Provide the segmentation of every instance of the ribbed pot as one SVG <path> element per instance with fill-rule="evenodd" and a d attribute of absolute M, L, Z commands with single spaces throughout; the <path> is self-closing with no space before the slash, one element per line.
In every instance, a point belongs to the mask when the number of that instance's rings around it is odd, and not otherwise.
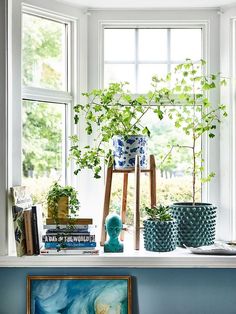
<path fill-rule="evenodd" d="M 148 219 L 143 222 L 144 226 L 144 246 L 146 250 L 150 251 L 161 252 L 165 252 L 174 250 L 176 248 L 177 232 L 177 227 L 176 222 L 175 220 L 162 222 Z"/>
<path fill-rule="evenodd" d="M 175 203 L 169 207 L 173 215 L 177 222 L 178 237 L 177 238 L 177 246 L 185 246 L 196 247 L 213 244 L 215 239 L 216 213 L 216 207 L 211 204 L 207 203 L 196 203 L 193 207 L 192 203 Z"/>
<path fill-rule="evenodd" d="M 135 165 L 135 157 L 137 154 L 140 158 L 140 167 L 145 168 L 147 167 L 147 138 L 146 136 L 138 135 L 133 135 L 128 137 L 120 136 L 114 136 L 113 139 L 113 147 L 114 165 L 115 169 L 126 169 L 133 168 Z"/>

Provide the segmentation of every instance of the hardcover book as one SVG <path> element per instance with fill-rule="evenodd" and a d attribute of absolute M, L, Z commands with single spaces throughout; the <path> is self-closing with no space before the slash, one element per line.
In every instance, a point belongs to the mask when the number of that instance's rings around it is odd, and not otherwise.
<path fill-rule="evenodd" d="M 68 235 L 64 236 L 58 235 L 44 235 L 43 238 L 43 242 L 47 243 L 48 242 L 61 242 L 63 241 L 67 243 L 70 242 L 95 242 L 95 235 Z"/>
<path fill-rule="evenodd" d="M 26 241 L 27 255 L 33 255 L 34 253 L 33 241 L 32 224 L 32 213 L 31 209 L 29 209 L 24 211 L 24 217 L 25 233 Z"/>
<path fill-rule="evenodd" d="M 13 206 L 12 209 L 13 218 L 14 230 L 15 239 L 16 247 L 16 252 L 18 257 L 25 255 L 27 250 L 26 247 L 25 229 L 24 222 L 24 213 L 23 208 L 17 206 Z"/>
<path fill-rule="evenodd" d="M 42 233 L 43 227 L 42 214 L 42 210 L 41 205 L 35 205 L 37 206 L 32 206 L 32 226 L 33 240 L 34 254 L 39 255 L 40 253 L 40 249 L 42 246 L 42 239 L 43 231 Z"/>
<path fill-rule="evenodd" d="M 58 218 L 56 222 L 55 223 L 55 219 L 51 218 L 47 218 L 46 221 L 46 225 L 56 225 L 60 224 L 69 225 L 89 225 L 93 224 L 93 219 L 91 218 Z"/>
<path fill-rule="evenodd" d="M 64 243 L 58 242 L 47 242 L 43 245 L 45 245 L 45 249 L 54 249 L 61 248 L 59 249 L 70 248 L 87 248 L 96 247 L 96 242 L 66 242 L 68 243 L 62 242 Z M 63 248 L 62 246 L 63 244 Z"/>

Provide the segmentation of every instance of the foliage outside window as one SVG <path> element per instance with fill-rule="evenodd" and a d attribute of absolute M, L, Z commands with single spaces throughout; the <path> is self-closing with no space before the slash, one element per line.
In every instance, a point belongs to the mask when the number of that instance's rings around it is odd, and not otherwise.
<path fill-rule="evenodd" d="M 173 71 L 177 64 L 181 63 L 187 58 L 192 59 L 195 63 L 202 58 L 202 29 L 197 28 L 104 28 L 104 84 L 105 88 L 110 82 L 125 81 L 130 81 L 130 90 L 136 93 L 146 93 L 150 88 L 151 81 L 154 74 L 160 77 L 165 77 L 167 73 Z M 191 162 L 191 151 L 187 148 L 191 143 L 191 138 L 182 131 L 177 132 L 174 123 L 168 116 L 172 112 L 171 106 L 167 108 L 165 118 L 158 122 L 153 113 L 151 113 L 142 121 L 145 126 L 148 123 L 152 135 L 149 141 L 149 153 L 156 155 L 157 171 L 157 201 L 161 204 L 168 205 L 176 201 L 188 201 L 191 197 L 192 193 Z M 113 211 L 119 213 L 121 204 L 122 188 L 122 175 L 116 174 L 113 179 L 113 188 L 111 200 Z M 149 177 L 142 173 L 141 182 L 141 209 L 149 204 Z M 134 188 L 132 175 L 130 175 L 127 206 L 128 206 L 127 219 L 129 224 L 134 222 L 132 217 L 134 197 Z M 201 202 L 201 178 L 198 178 L 196 184 L 196 200 Z M 196 145 L 199 151 L 202 145 L 200 137 Z M 177 147 L 177 144 L 181 146 L 186 146 L 186 149 Z M 198 163 L 201 163 L 201 156 L 198 156 Z M 145 215 L 143 210 L 141 214 L 142 219 Z M 173 153 L 169 154 L 172 148 Z"/>
<path fill-rule="evenodd" d="M 56 17 L 52 19 L 42 15 L 41 12 L 37 15 L 27 11 L 22 14 L 22 82 L 23 86 L 22 115 L 22 184 L 29 186 L 35 202 L 44 202 L 47 191 L 54 181 L 62 184 L 66 184 L 66 165 L 67 151 L 66 153 L 68 127 L 67 116 L 70 104 L 68 98 L 72 100 L 71 95 L 66 91 L 69 90 L 68 79 L 70 65 L 68 59 L 68 33 L 69 29 L 68 24 Z M 52 101 L 52 92 L 59 101 Z M 61 95 L 61 91 L 65 91 L 65 96 Z"/>

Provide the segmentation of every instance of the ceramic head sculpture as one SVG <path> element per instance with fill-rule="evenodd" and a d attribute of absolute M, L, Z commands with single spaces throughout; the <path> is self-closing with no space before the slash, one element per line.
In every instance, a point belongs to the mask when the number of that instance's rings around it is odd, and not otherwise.
<path fill-rule="evenodd" d="M 122 222 L 120 216 L 116 214 L 111 214 L 107 216 L 105 223 L 106 230 L 109 236 L 109 237 L 108 241 L 105 242 L 104 247 L 104 252 L 123 252 L 123 243 L 120 242 L 119 237 L 120 233 L 122 229 Z"/>

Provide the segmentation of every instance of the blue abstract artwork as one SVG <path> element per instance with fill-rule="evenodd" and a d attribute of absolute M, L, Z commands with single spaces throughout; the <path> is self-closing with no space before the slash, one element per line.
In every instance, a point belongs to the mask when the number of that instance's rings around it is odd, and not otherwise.
<path fill-rule="evenodd" d="M 131 276 L 119 276 L 113 277 L 109 276 L 103 277 L 96 276 L 84 277 L 75 276 L 71 277 L 62 276 L 56 277 L 45 276 L 45 277 L 28 276 L 28 289 L 27 310 L 27 314 L 131 314 Z"/>

